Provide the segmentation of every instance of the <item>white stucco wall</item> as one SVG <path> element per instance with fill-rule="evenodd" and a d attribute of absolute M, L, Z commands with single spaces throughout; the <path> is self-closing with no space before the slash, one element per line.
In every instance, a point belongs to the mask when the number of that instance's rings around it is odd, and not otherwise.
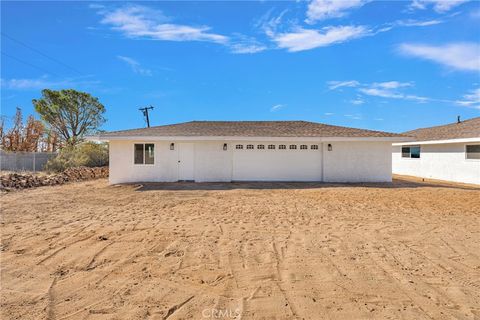
<path fill-rule="evenodd" d="M 339 182 L 391 182 L 391 142 L 365 142 L 361 141 L 349 142 L 332 142 L 332 151 L 327 150 L 328 143 L 294 141 L 296 142 L 268 141 L 192 141 L 194 145 L 194 180 L 198 182 L 215 181 L 249 181 L 253 180 L 266 181 L 316 181 Z M 136 182 L 163 182 L 179 181 L 179 151 L 180 142 L 172 141 L 110 141 L 110 184 Z M 134 143 L 155 143 L 155 165 L 134 165 Z M 243 144 L 245 149 L 248 142 L 255 145 L 255 150 L 235 150 L 235 144 Z M 289 144 L 296 144 L 298 149 L 293 151 L 288 149 Z M 278 150 L 279 143 L 287 145 L 287 150 Z M 265 150 L 256 150 L 257 144 L 265 144 Z M 312 144 L 319 144 L 319 150 L 310 150 Z M 268 144 L 276 144 L 276 150 L 267 149 Z M 309 150 L 300 150 L 300 144 L 308 145 Z M 170 150 L 170 142 L 175 142 L 175 150 Z M 228 144 L 227 152 L 223 150 L 224 142 Z"/>
<path fill-rule="evenodd" d="M 421 145 L 421 154 L 419 159 L 401 158 L 401 146 L 394 146 L 392 156 L 392 165 L 393 173 L 402 175 L 406 175 L 457 182 L 477 184 L 480 184 L 480 160 L 465 159 L 465 143 L 447 143 L 441 144 Z"/>
<path fill-rule="evenodd" d="M 121 141 L 110 141 L 109 146 L 109 181 L 111 184 L 146 181 L 157 182 L 177 181 L 178 173 L 177 156 L 175 152 L 170 152 L 168 142 Z M 155 158 L 154 165 L 138 165 L 134 164 L 134 143 L 155 143 Z"/>
<path fill-rule="evenodd" d="M 324 152 L 324 165 L 323 169 L 325 182 L 391 182 L 392 177 L 391 162 L 391 143 L 388 142 L 324 142 L 323 146 Z M 328 152 L 328 144 L 332 144 L 332 150 Z"/>

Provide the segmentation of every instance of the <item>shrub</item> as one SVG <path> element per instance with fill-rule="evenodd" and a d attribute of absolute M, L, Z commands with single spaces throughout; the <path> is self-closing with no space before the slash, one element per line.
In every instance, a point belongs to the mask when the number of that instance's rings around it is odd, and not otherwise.
<path fill-rule="evenodd" d="M 52 172 L 61 172 L 68 168 L 81 166 L 94 167 L 99 167 L 108 165 L 108 161 L 109 157 L 108 152 L 108 145 L 104 143 L 99 144 L 91 142 L 87 142 L 74 146 L 66 147 L 61 150 L 56 157 L 49 160 L 45 166 L 45 170 Z"/>

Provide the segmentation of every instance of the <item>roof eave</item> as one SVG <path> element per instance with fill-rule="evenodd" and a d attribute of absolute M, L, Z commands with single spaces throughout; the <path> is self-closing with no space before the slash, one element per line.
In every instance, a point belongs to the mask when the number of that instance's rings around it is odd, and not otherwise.
<path fill-rule="evenodd" d="M 479 137 L 467 138 L 444 139 L 438 140 L 418 140 L 412 141 L 405 143 L 396 143 L 392 144 L 395 146 L 406 145 L 416 145 L 437 144 L 444 144 L 465 143 L 479 143 L 480 141 L 480 135 Z"/>
<path fill-rule="evenodd" d="M 252 136 L 130 136 L 126 135 L 122 136 L 104 136 L 100 135 L 91 137 L 87 140 L 94 141 L 300 141 L 323 142 L 342 141 L 346 142 L 351 141 L 367 141 L 399 142 L 411 141 L 414 139 L 410 137 L 395 136 L 393 137 L 390 136 L 378 137 L 301 137 L 274 137 Z"/>

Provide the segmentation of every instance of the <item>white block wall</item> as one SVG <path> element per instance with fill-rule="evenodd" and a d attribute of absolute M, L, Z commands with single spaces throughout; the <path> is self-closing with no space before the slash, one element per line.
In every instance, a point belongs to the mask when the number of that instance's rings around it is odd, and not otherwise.
<path fill-rule="evenodd" d="M 229 142 L 227 151 L 223 150 L 224 141 L 209 142 L 205 141 L 195 141 L 194 146 L 194 180 L 198 182 L 213 181 L 251 180 L 268 181 L 315 181 L 338 182 L 391 182 L 391 142 L 332 142 L 332 152 L 327 149 L 328 142 L 321 143 L 307 142 L 261 142 L 255 141 Z M 178 142 L 173 141 L 175 145 L 175 150 L 170 150 L 170 141 L 110 141 L 110 184 L 137 182 L 170 182 L 178 180 Z M 155 165 L 134 165 L 134 143 L 155 143 Z M 234 150 L 236 144 L 243 144 L 245 149 L 248 142 L 255 145 L 255 150 Z M 319 144 L 319 150 L 310 150 L 310 144 Z M 266 149 L 261 151 L 256 149 L 257 144 L 264 144 Z M 289 144 L 296 144 L 298 149 L 292 151 L 288 149 Z M 308 145 L 309 150 L 299 150 L 301 143 Z M 267 150 L 268 144 L 276 144 L 276 150 Z M 278 150 L 279 143 L 287 146 L 287 150 Z"/>
<path fill-rule="evenodd" d="M 332 151 L 327 150 L 329 142 L 324 142 L 323 149 L 324 147 L 324 176 L 323 181 L 328 182 L 391 182 L 392 178 L 391 146 L 391 142 L 330 142 L 332 145 Z"/>
<path fill-rule="evenodd" d="M 402 175 L 406 175 L 464 183 L 480 184 L 480 160 L 466 159 L 465 152 L 465 143 L 457 143 L 453 144 L 441 144 L 421 145 L 421 155 L 419 159 L 401 158 L 401 146 L 394 146 L 392 156 L 392 165 L 393 173 Z"/>

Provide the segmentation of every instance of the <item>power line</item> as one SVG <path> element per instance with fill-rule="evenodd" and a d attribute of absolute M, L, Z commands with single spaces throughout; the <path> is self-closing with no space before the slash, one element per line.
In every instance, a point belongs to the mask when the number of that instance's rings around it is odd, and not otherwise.
<path fill-rule="evenodd" d="M 31 67 L 35 68 L 44 72 L 58 76 L 60 76 L 59 75 L 53 72 L 47 70 L 43 68 L 32 64 L 23 60 L 17 58 L 2 51 L 0 51 L 1 53 L 2 54 L 12 59 L 22 63 Z"/>
<path fill-rule="evenodd" d="M 76 69 L 68 65 L 57 59 L 52 57 L 33 47 L 23 42 L 8 35 L 3 32 L 0 32 L 2 36 L 3 36 L 37 53 L 71 70 L 81 75 L 82 75 L 82 73 Z"/>

